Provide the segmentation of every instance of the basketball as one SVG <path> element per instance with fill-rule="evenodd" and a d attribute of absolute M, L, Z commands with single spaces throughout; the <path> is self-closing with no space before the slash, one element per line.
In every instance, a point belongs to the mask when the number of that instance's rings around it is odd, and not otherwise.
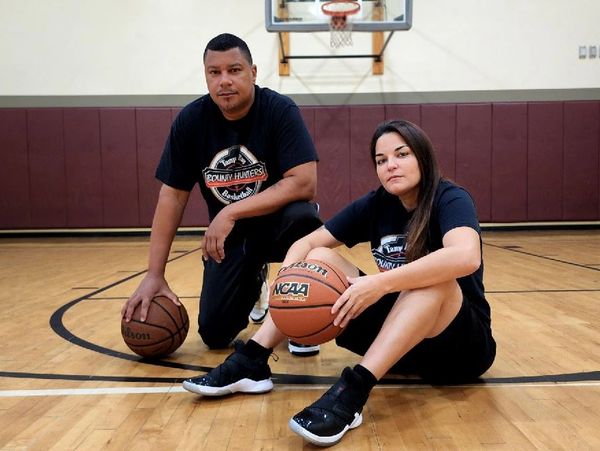
<path fill-rule="evenodd" d="M 341 333 L 342 329 L 332 323 L 336 315 L 331 314 L 331 307 L 339 297 L 349 286 L 345 274 L 340 270 L 329 264 L 316 260 L 304 260 L 281 269 L 271 288 L 269 303 L 269 310 L 274 323 L 282 333 L 292 340 L 301 344 L 312 345 L 322 344 L 335 338 Z"/>
<path fill-rule="evenodd" d="M 160 296 L 151 300 L 145 323 L 140 321 L 141 303 L 135 308 L 130 322 L 121 321 L 121 331 L 123 339 L 129 348 L 137 354 L 143 357 L 150 358 L 164 357 L 170 354 L 180 347 L 187 335 L 189 327 L 189 321 L 187 311 L 183 305 L 177 306 L 168 298 Z"/>

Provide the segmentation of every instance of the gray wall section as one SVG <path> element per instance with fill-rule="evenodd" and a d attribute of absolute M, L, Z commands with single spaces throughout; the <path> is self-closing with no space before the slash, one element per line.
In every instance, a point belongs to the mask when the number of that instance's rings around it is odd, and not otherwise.
<path fill-rule="evenodd" d="M 320 106 L 410 104 L 439 103 L 503 102 L 545 101 L 600 100 L 600 88 L 588 89 L 563 89 L 479 91 L 392 92 L 384 93 L 310 94 L 287 94 L 299 105 L 306 106 L 315 105 Z M 119 96 L 112 95 L 104 96 L 0 96 L 0 108 L 77 107 L 152 107 L 183 106 L 206 92 L 202 91 L 196 94 L 179 95 Z"/>

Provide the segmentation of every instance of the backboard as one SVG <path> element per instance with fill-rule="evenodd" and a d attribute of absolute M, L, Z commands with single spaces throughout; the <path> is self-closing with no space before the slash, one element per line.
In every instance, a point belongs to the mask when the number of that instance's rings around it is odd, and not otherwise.
<path fill-rule="evenodd" d="M 322 12 L 322 5 L 329 0 L 266 0 L 265 17 L 266 30 L 270 32 L 306 32 L 329 31 L 331 18 Z M 367 32 L 384 31 L 409 30 L 412 24 L 412 0 L 353 0 L 360 5 L 359 11 L 351 16 L 353 31 L 363 31 Z"/>

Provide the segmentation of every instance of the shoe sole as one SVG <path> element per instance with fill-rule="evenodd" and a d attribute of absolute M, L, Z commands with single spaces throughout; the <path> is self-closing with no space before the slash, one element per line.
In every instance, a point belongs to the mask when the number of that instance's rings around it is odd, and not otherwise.
<path fill-rule="evenodd" d="M 316 345 L 311 347 L 299 347 L 295 346 L 288 341 L 288 349 L 291 354 L 296 356 L 303 357 L 307 357 L 317 355 L 320 351 L 320 346 Z"/>
<path fill-rule="evenodd" d="M 320 353 L 318 349 L 317 351 L 303 352 L 290 351 L 291 354 L 298 357 L 307 357 L 314 356 Z"/>
<path fill-rule="evenodd" d="M 198 385 L 188 381 L 183 381 L 183 388 L 190 392 L 206 396 L 223 396 L 239 392 L 244 393 L 253 393 L 255 394 L 268 392 L 272 390 L 273 386 L 271 379 L 267 379 L 259 381 L 252 380 L 252 379 L 245 378 L 226 386 L 220 387 L 214 387 Z"/>
<path fill-rule="evenodd" d="M 305 429 L 292 419 L 288 423 L 291 430 L 302 437 L 309 442 L 318 446 L 330 446 L 339 442 L 348 430 L 356 428 L 362 424 L 362 413 L 357 413 L 351 424 L 346 426 L 340 433 L 330 436 L 319 436 Z"/>
<path fill-rule="evenodd" d="M 254 311 L 253 313 L 252 311 L 248 318 L 254 323 L 256 324 L 260 324 L 263 323 L 267 315 L 268 311 L 268 309 L 266 309 L 262 316 L 253 316 Z"/>

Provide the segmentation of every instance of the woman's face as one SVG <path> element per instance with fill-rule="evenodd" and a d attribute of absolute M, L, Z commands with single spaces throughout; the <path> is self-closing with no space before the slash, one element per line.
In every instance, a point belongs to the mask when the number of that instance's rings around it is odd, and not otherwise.
<path fill-rule="evenodd" d="M 416 208 L 417 204 L 421 174 L 417 158 L 405 141 L 398 133 L 391 132 L 383 135 L 377 140 L 375 148 L 375 159 L 377 174 L 383 187 L 390 193 L 399 197 L 405 207 L 409 210 Z"/>

